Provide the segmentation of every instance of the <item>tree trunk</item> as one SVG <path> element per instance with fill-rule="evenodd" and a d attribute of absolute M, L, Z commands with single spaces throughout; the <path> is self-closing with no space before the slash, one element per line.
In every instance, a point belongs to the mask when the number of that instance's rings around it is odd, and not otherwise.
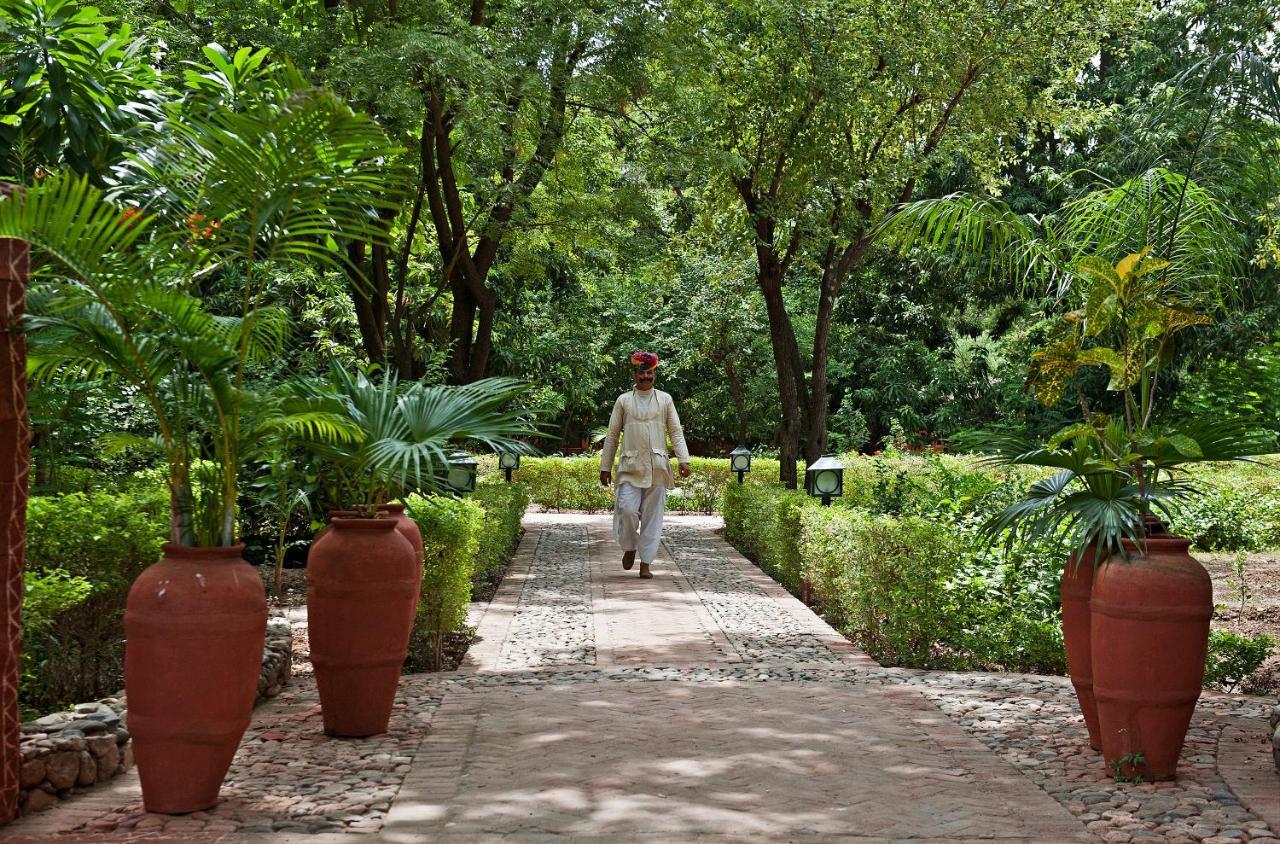
<path fill-rule="evenodd" d="M 760 286 L 764 295 L 769 321 L 771 342 L 778 376 L 781 419 L 779 480 L 789 489 L 797 488 L 797 475 L 796 464 L 805 430 L 804 406 L 807 402 L 807 392 L 804 381 L 804 370 L 793 328 L 782 297 L 780 267 L 772 266 L 761 272 L 759 278 Z"/>
<path fill-rule="evenodd" d="M 733 352 L 728 340 L 726 331 L 722 329 L 721 336 L 723 354 L 722 360 L 735 409 L 738 427 L 737 445 L 747 445 L 749 420 L 745 404 L 744 387 L 736 365 Z"/>
<path fill-rule="evenodd" d="M 808 413 L 809 423 L 804 448 L 804 456 L 807 462 L 816 461 L 825 452 L 827 443 L 828 387 L 827 369 L 831 328 L 836 300 L 839 290 L 838 268 L 830 264 L 823 272 L 813 346 L 812 372 Z"/>
<path fill-rule="evenodd" d="M 0 762 L 0 824 L 16 818 L 21 763 L 18 689 L 20 673 L 21 611 L 24 590 L 24 552 L 30 433 L 26 401 L 26 339 L 21 332 L 29 270 L 29 246 L 21 240 L 0 238 L 0 284 L 3 288 L 0 328 L 3 346 L 0 362 L 0 514 L 4 522 L 3 561 L 0 570 L 0 623 L 4 628 L 0 636 Z"/>
<path fill-rule="evenodd" d="M 387 253 L 385 247 L 376 244 L 371 251 L 371 258 L 367 263 L 365 259 L 366 243 L 354 242 L 347 245 L 348 258 L 352 266 L 348 271 L 348 284 L 364 349 L 371 363 L 382 364 L 386 357 L 387 297 Z M 379 261 L 383 267 L 378 268 Z"/>
<path fill-rule="evenodd" d="M 449 379 L 453 384 L 465 384 L 471 368 L 471 349 L 476 310 L 476 305 L 466 282 L 456 277 L 452 284 L 453 300 L 450 327 L 450 343 L 448 363 Z"/>

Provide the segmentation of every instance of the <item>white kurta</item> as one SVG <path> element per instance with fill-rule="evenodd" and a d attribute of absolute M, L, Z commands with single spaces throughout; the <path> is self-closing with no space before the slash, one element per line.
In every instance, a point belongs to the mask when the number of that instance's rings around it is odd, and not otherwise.
<path fill-rule="evenodd" d="M 659 478 L 667 488 L 675 486 L 666 444 L 669 436 L 679 463 L 688 463 L 690 459 L 680 420 L 672 398 L 668 393 L 655 389 L 643 392 L 634 389 L 619 396 L 614 405 L 600 463 L 600 471 L 613 471 L 614 458 L 619 457 L 615 479 L 617 484 L 628 483 L 639 489 L 651 487 Z"/>
<path fill-rule="evenodd" d="M 638 551 L 642 563 L 651 564 L 658 552 L 667 491 L 674 483 L 666 442 L 670 436 L 679 463 L 689 463 L 689 456 L 680 421 L 670 394 L 655 389 L 648 391 L 633 390 L 618 397 L 613 410 L 600 464 L 601 471 L 611 471 L 621 441 L 621 451 L 615 478 L 617 487 L 614 517 L 614 534 L 623 551 Z"/>

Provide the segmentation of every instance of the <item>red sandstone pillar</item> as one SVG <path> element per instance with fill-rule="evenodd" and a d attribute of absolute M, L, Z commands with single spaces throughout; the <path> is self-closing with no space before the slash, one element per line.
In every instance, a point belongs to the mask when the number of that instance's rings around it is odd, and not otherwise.
<path fill-rule="evenodd" d="M 20 661 L 26 507 L 28 487 L 30 427 L 27 415 L 26 390 L 26 345 L 21 329 L 29 271 L 29 244 L 17 239 L 0 238 L 0 524 L 4 533 L 0 538 L 0 689 L 0 775 L 0 824 L 16 818 L 21 761 L 18 692 Z M 1 184 L 0 197 L 9 191 Z"/>

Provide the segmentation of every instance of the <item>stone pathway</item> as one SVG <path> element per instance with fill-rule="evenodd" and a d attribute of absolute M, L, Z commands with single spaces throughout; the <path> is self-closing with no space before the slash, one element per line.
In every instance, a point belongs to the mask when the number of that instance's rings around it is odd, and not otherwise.
<path fill-rule="evenodd" d="M 245 840 L 321 842 L 368 832 L 387 842 L 519 840 L 626 841 L 1190 841 L 1280 844 L 1280 780 L 1265 765 L 1265 699 L 1207 694 L 1198 709 L 1177 782 L 1134 785 L 1111 782 L 1088 744 L 1068 683 L 1063 678 L 914 671 L 880 668 L 716 536 L 717 518 L 671 517 L 653 581 L 622 570 L 606 516 L 531 515 L 514 567 L 491 604 L 472 608 L 479 637 L 460 672 L 404 677 L 390 734 L 361 741 L 327 739 L 321 734 L 314 683 L 305 675 L 282 698 L 259 709 L 215 810 L 182 819 L 142 813 L 135 775 L 4 830 L 3 841 Z"/>

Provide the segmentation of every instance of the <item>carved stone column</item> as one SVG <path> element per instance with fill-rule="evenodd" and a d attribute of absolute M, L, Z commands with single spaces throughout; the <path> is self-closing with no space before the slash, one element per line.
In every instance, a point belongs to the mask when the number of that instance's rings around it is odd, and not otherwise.
<path fill-rule="evenodd" d="M 4 528 L 0 543 L 0 717 L 0 817 L 0 824 L 16 818 L 21 759 L 19 751 L 20 732 L 18 689 L 20 671 L 21 611 L 24 588 L 24 549 L 28 482 L 30 431 L 26 398 L 26 343 L 21 330 L 29 272 L 29 247 L 24 241 L 0 237 L 0 523 Z M 0 198 L 9 193 L 6 185 L 0 184 Z"/>

